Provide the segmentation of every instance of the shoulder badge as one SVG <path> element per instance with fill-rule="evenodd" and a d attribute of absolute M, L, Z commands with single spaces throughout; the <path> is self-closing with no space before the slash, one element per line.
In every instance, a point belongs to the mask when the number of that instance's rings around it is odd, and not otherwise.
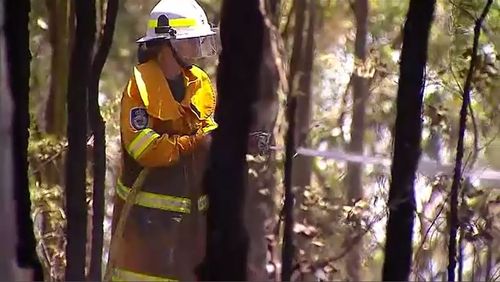
<path fill-rule="evenodd" d="M 145 108 L 139 108 L 135 107 L 137 108 L 132 108 L 130 111 L 130 123 L 132 127 L 136 130 L 141 130 L 147 128 L 148 124 L 148 121 L 149 117 Z"/>

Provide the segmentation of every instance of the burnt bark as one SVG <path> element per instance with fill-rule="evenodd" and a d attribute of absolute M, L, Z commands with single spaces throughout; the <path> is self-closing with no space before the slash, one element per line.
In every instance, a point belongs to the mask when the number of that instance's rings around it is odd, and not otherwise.
<path fill-rule="evenodd" d="M 295 88 L 297 76 L 300 69 L 303 53 L 303 35 L 305 20 L 305 12 L 307 7 L 306 0 L 294 0 L 294 8 L 295 25 L 293 46 L 290 64 L 289 81 L 289 89 L 286 112 L 286 118 L 288 122 L 288 127 L 285 139 L 286 144 L 285 151 L 284 186 L 284 204 L 283 208 L 284 220 L 283 243 L 282 254 L 282 281 L 290 281 L 293 270 L 293 262 L 295 255 L 295 249 L 293 232 L 294 220 L 294 196 L 292 188 L 293 182 L 293 159 L 296 149 L 296 131 L 297 123 L 296 118 L 297 114 L 298 92 Z"/>
<path fill-rule="evenodd" d="M 105 175 L 106 171 L 105 130 L 105 123 L 100 111 L 99 100 L 99 80 L 111 47 L 114 33 L 119 1 L 117 0 L 108 0 L 104 26 L 101 32 L 99 45 L 96 53 L 93 59 L 88 90 L 89 99 L 88 99 L 90 127 L 93 135 L 93 150 L 92 154 L 93 166 L 93 194 L 92 242 L 90 270 L 88 278 L 93 281 L 99 281 L 102 276 L 103 227 L 104 214 L 105 208 Z"/>
<path fill-rule="evenodd" d="M 35 271 L 35 279 L 43 279 L 41 265 L 37 257 L 35 248 L 36 244 L 33 229 L 33 223 L 30 216 L 31 210 L 31 206 L 29 190 L 27 153 L 29 133 L 29 125 L 30 121 L 29 112 L 29 88 L 30 66 L 31 55 L 29 48 L 29 31 L 28 27 L 29 19 L 29 13 L 31 8 L 29 0 L 24 0 L 20 1 L 7 1 L 4 6 L 6 11 L 5 24 L 4 28 L 6 39 L 7 59 L 9 70 L 9 84 L 11 88 L 12 96 L 14 102 L 13 137 L 13 142 L 16 146 L 12 147 L 14 166 L 14 196 L 16 205 L 17 223 L 17 234 L 18 238 L 16 246 L 17 258 L 18 265 L 23 268 L 33 268 Z"/>
<path fill-rule="evenodd" d="M 411 0 L 410 2 L 404 29 L 404 35 L 400 66 L 400 74 L 397 101 L 397 113 L 395 127 L 394 154 L 391 169 L 391 179 L 389 194 L 389 215 L 386 232 L 385 257 L 382 276 L 384 281 L 396 281 L 408 280 L 412 262 L 412 240 L 414 220 L 415 205 L 414 185 L 415 175 L 421 153 L 422 106 L 428 43 L 435 5 L 435 0 Z"/>
<path fill-rule="evenodd" d="M 213 137 L 208 168 L 204 180 L 210 200 L 210 204 L 207 215 L 207 243 L 206 256 L 201 268 L 201 280 L 230 280 L 237 281 L 246 280 L 248 246 L 249 242 L 247 232 L 244 225 L 245 191 L 247 184 L 247 171 L 246 156 L 250 126 L 253 119 L 251 109 L 257 98 L 259 79 L 259 73 L 262 57 L 263 35 L 263 17 L 259 9 L 259 0 L 242 1 L 234 0 L 225 0 L 222 5 L 221 14 L 221 34 L 222 52 L 219 59 L 217 82 L 218 98 L 219 103 L 216 112 L 216 118 L 220 127 L 213 133 Z"/>
<path fill-rule="evenodd" d="M 352 108 L 351 139 L 348 146 L 348 150 L 353 153 L 362 154 L 363 150 L 365 126 L 365 113 L 366 103 L 369 93 L 369 80 L 361 74 L 361 69 L 355 69 L 352 78 Z M 354 10 L 356 21 L 355 58 L 359 63 L 357 66 L 364 66 L 367 58 L 368 13 L 368 0 L 356 0 L 354 4 Z M 347 168 L 347 173 L 346 177 L 347 183 L 347 205 L 353 205 L 363 198 L 362 175 L 362 164 L 349 162 Z M 351 281 L 359 281 L 359 271 L 361 264 L 360 252 L 362 244 L 356 244 L 349 254 L 346 260 L 347 273 Z M 349 237 L 353 234 L 359 234 L 361 230 L 360 218 L 355 218 L 353 233 L 346 235 Z"/>
<path fill-rule="evenodd" d="M 455 281 L 455 272 L 457 261 L 457 231 L 459 226 L 458 211 L 458 202 L 459 194 L 462 178 L 462 167 L 464 152 L 464 140 L 467 118 L 467 111 L 470 104 L 470 94 L 472 87 L 472 81 L 477 59 L 477 53 L 479 46 L 479 40 L 482 24 L 494 0 L 488 0 L 488 1 L 479 18 L 475 20 L 474 35 L 471 58 L 469 68 L 463 89 L 462 100 L 462 104 L 460 112 L 459 127 L 459 133 L 456 151 L 456 156 L 453 180 L 451 188 L 450 201 L 449 227 L 448 264 L 448 281 Z"/>
<path fill-rule="evenodd" d="M 87 96 L 90 74 L 92 53 L 94 44 L 96 27 L 95 0 L 88 1 L 74 1 L 76 18 L 75 42 L 72 50 L 67 95 L 67 110 L 69 123 L 67 127 L 68 143 L 68 149 L 66 162 L 66 183 L 65 187 L 66 195 L 67 231 L 67 242 L 66 249 L 67 265 L 65 274 L 67 280 L 81 281 L 85 279 L 86 238 L 87 232 L 86 178 L 86 167 L 87 159 L 86 150 L 87 128 Z"/>

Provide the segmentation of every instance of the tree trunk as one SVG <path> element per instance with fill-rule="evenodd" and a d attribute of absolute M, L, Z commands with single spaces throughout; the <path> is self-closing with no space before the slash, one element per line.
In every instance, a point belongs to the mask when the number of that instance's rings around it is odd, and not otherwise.
<path fill-rule="evenodd" d="M 276 183 L 275 178 L 276 166 L 275 154 L 272 150 L 269 155 L 264 158 L 257 158 L 249 161 L 249 180 L 246 198 L 245 220 L 250 242 L 249 248 L 247 280 L 252 281 L 263 281 L 267 280 L 266 264 L 267 260 L 267 245 L 266 234 L 275 224 L 273 218 L 276 213 L 274 201 Z M 280 4 L 278 0 L 265 1 L 265 7 L 261 7 L 263 15 L 269 19 L 264 27 L 262 64 L 260 65 L 259 78 L 258 98 L 252 110 L 254 119 L 251 126 L 251 132 L 264 132 L 270 134 L 270 143 L 275 144 L 273 132 L 278 114 L 279 103 L 278 99 L 279 75 L 276 55 L 273 51 L 273 33 L 277 33 L 277 27 L 274 20 L 278 11 L 276 6 Z"/>
<path fill-rule="evenodd" d="M 66 182 L 65 189 L 66 193 L 67 233 L 67 240 L 66 253 L 67 259 L 66 280 L 85 281 L 85 269 L 87 222 L 86 185 L 86 165 L 87 161 L 86 150 L 87 126 L 87 89 L 89 81 L 91 56 L 94 44 L 95 32 L 95 0 L 88 1 L 75 1 L 76 20 L 75 43 L 72 52 L 67 95 L 68 107 L 68 125 L 67 129 L 68 139 L 68 150 L 66 164 Z"/>
<path fill-rule="evenodd" d="M 302 35 L 305 29 L 307 36 L 305 42 L 301 42 L 300 51 L 303 52 L 300 56 L 300 61 L 297 66 L 298 70 L 295 74 L 298 80 L 297 99 L 296 127 L 295 138 L 297 145 L 308 147 L 308 142 L 307 138 L 310 130 L 310 125 L 312 106 L 312 76 L 314 60 L 314 36 L 316 20 L 316 5 L 315 1 L 309 1 L 305 10 L 308 14 L 307 21 L 307 28 L 299 24 L 296 28 L 302 27 Z M 303 202 L 304 189 L 310 185 L 312 169 L 312 158 L 299 155 L 294 158 L 292 182 L 294 187 L 298 187 L 299 190 L 297 194 L 296 206 L 300 206 Z M 299 214 L 298 221 L 303 217 Z M 294 47 L 299 48 L 296 44 Z M 299 42 L 304 40 L 300 39 Z"/>
<path fill-rule="evenodd" d="M 312 112 L 312 81 L 314 62 L 314 39 L 317 21 L 316 13 L 317 5 L 316 1 L 308 1 L 306 9 L 307 15 L 307 24 L 304 28 L 306 36 L 303 44 L 301 58 L 299 65 L 299 69 L 296 74 L 298 80 L 297 99 L 296 125 L 295 136 L 297 147 L 309 147 L 310 145 L 308 138 Z M 294 204 L 296 217 L 295 222 L 306 224 L 307 217 L 307 213 L 300 208 L 304 202 L 304 193 L 310 186 L 313 167 L 313 158 L 308 156 L 296 155 L 293 160 L 292 186 L 297 190 L 295 191 L 296 199 Z M 298 234 L 295 244 L 298 250 L 302 250 L 308 253 L 309 249 L 310 238 Z"/>
<path fill-rule="evenodd" d="M 298 99 L 298 89 L 295 88 L 297 75 L 299 71 L 302 61 L 303 35 L 305 19 L 305 12 L 307 7 L 306 0 L 295 0 L 294 4 L 295 8 L 295 24 L 294 39 L 290 65 L 289 82 L 288 86 L 289 90 L 287 102 L 286 115 L 288 127 L 285 139 L 286 144 L 285 153 L 284 186 L 284 204 L 283 208 L 284 220 L 283 243 L 282 252 L 282 281 L 289 281 L 291 277 L 293 268 L 293 262 L 295 255 L 295 248 L 293 239 L 294 213 L 294 195 L 292 190 L 293 180 L 293 158 L 296 148 L 296 118 Z"/>
<path fill-rule="evenodd" d="M 102 278 L 102 262 L 103 240 L 103 226 L 105 203 L 105 184 L 106 162 L 105 137 L 105 124 L 100 111 L 99 100 L 99 81 L 102 71 L 110 50 L 114 33 L 115 25 L 118 9 L 119 0 L 108 0 L 107 3 L 105 22 L 100 38 L 100 43 L 97 52 L 94 56 L 88 91 L 89 99 L 89 112 L 91 129 L 94 137 L 93 152 L 93 197 L 92 240 L 91 259 L 90 270 L 88 278 L 93 281 L 100 281 Z"/>
<path fill-rule="evenodd" d="M 201 280 L 246 280 L 248 241 L 248 237 L 243 223 L 244 215 L 245 191 L 247 184 L 247 173 L 246 156 L 250 126 L 253 119 L 251 110 L 257 98 L 259 78 L 259 73 L 262 57 L 263 35 L 263 18 L 259 8 L 259 0 L 240 1 L 236 0 L 223 0 L 221 12 L 221 35 L 222 51 L 218 68 L 217 85 L 219 96 L 219 102 L 216 114 L 216 119 L 219 123 L 219 128 L 214 132 L 209 164 L 205 177 L 205 183 L 210 200 L 210 204 L 207 216 L 207 246 L 205 260 L 201 269 Z"/>
<path fill-rule="evenodd" d="M 46 0 L 46 4 L 49 15 L 49 26 L 50 42 L 52 49 L 51 63 L 50 90 L 45 113 L 45 131 L 50 134 L 54 134 L 58 137 L 62 137 L 65 133 L 67 120 L 66 115 L 66 95 L 69 69 L 70 45 L 71 29 L 72 25 L 70 22 L 72 18 L 70 14 L 71 10 L 71 1 L 63 0 Z"/>
<path fill-rule="evenodd" d="M 351 139 L 347 149 L 352 153 L 363 154 L 364 133 L 365 129 L 365 113 L 366 101 L 369 93 L 369 82 L 367 78 L 361 74 L 361 69 L 355 69 L 352 79 L 352 102 L 353 104 L 351 130 Z M 367 58 L 368 13 L 368 0 L 356 0 L 354 7 L 356 22 L 355 59 L 360 63 L 355 66 L 364 66 Z M 347 174 L 346 178 L 347 182 L 347 205 L 350 206 L 363 198 L 362 173 L 362 164 L 349 162 L 347 168 Z M 346 268 L 348 277 L 350 281 L 359 281 L 360 277 L 361 261 L 362 239 L 360 244 L 355 244 L 346 259 Z M 355 218 L 353 223 L 354 229 L 347 236 L 357 235 L 361 233 L 361 223 L 359 218 Z"/>
<path fill-rule="evenodd" d="M 14 172 L 13 151 L 13 136 L 12 132 L 13 128 L 13 116 L 14 110 L 10 90 L 8 87 L 7 74 L 8 69 L 5 49 L 4 26 L 4 1 L 0 1 L 0 85 L 4 86 L 0 94 L 0 215 L 2 219 L 0 222 L 0 231 L 3 237 L 0 244 L 0 279 L 6 281 L 14 281 L 15 279 L 13 267 L 16 261 L 15 247 L 17 234 L 16 230 L 15 213 L 14 205 L 12 200 L 14 197 L 14 180 L 12 176 Z"/>
<path fill-rule="evenodd" d="M 461 185 L 462 173 L 462 161 L 464 154 L 464 140 L 466 127 L 467 113 L 470 102 L 470 93 L 472 86 L 472 81 L 477 59 L 477 53 L 479 46 L 479 40 L 482 24 L 494 0 L 488 0 L 488 1 L 481 15 L 476 21 L 474 29 L 474 37 L 470 64 L 463 90 L 462 100 L 463 100 L 460 112 L 459 129 L 459 133 L 456 151 L 456 157 L 453 180 L 451 189 L 450 200 L 449 231 L 449 244 L 448 257 L 449 261 L 448 268 L 448 281 L 455 281 L 455 274 L 457 250 L 457 231 L 459 226 L 458 211 L 458 204 L 459 190 Z"/>
<path fill-rule="evenodd" d="M 33 229 L 33 223 L 31 217 L 31 204 L 29 190 L 27 153 L 29 133 L 29 88 L 30 66 L 31 56 L 29 48 L 29 31 L 28 26 L 29 20 L 30 4 L 30 0 L 24 0 L 20 1 L 7 1 L 5 7 L 7 12 L 5 22 L 5 32 L 7 48 L 7 59 L 9 67 L 9 83 L 13 95 L 14 103 L 13 142 L 16 146 L 13 147 L 14 168 L 14 196 L 16 204 L 18 241 L 16 246 L 18 265 L 23 268 L 33 268 L 35 271 L 35 279 L 43 279 L 41 265 L 38 260 L 35 249 L 36 245 Z"/>
<path fill-rule="evenodd" d="M 389 193 L 389 215 L 386 232 L 385 258 L 383 269 L 383 281 L 408 280 L 412 262 L 412 240 L 415 206 L 414 183 L 416 171 L 421 153 L 422 109 L 422 104 L 429 34 L 433 18 L 435 0 L 411 0 L 404 29 L 404 38 L 401 56 L 399 85 L 397 99 L 397 113 L 395 127 L 394 153 L 391 171 L 391 181 Z"/>

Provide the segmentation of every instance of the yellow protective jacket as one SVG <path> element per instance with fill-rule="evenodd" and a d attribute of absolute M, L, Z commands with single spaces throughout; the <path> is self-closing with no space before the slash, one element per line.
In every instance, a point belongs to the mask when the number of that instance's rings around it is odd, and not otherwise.
<path fill-rule="evenodd" d="M 183 70 L 185 93 L 184 99 L 179 103 L 175 100 L 167 82 L 157 63 L 152 60 L 135 67 L 121 100 L 121 117 L 122 161 L 121 174 L 116 191 L 113 220 L 113 232 L 114 232 L 124 201 L 141 170 L 147 168 L 150 172 L 146 179 L 127 220 L 123 236 L 126 243 L 117 250 L 113 281 L 178 280 L 196 280 L 194 267 L 203 259 L 205 246 L 205 212 L 208 200 L 202 189 L 201 183 L 208 150 L 208 134 L 218 126 L 213 118 L 216 104 L 216 95 L 208 75 L 196 66 Z"/>

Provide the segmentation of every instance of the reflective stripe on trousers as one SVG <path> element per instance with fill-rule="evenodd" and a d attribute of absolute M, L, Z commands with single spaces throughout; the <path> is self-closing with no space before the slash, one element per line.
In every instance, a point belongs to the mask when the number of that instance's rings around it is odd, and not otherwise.
<path fill-rule="evenodd" d="M 134 204 L 145 207 L 169 211 L 189 214 L 191 211 L 191 200 L 187 198 L 166 195 L 147 192 L 142 191 L 137 194 L 137 197 Z M 116 191 L 120 199 L 126 200 L 127 197 L 131 190 L 131 189 L 125 186 L 119 180 Z M 208 207 L 208 195 L 202 195 L 198 200 L 198 211 L 205 211 Z"/>
<path fill-rule="evenodd" d="M 113 270 L 112 281 L 165 281 L 170 282 L 179 281 L 177 280 L 168 278 L 149 275 L 141 273 L 134 272 L 122 269 L 116 268 L 114 269 Z"/>

